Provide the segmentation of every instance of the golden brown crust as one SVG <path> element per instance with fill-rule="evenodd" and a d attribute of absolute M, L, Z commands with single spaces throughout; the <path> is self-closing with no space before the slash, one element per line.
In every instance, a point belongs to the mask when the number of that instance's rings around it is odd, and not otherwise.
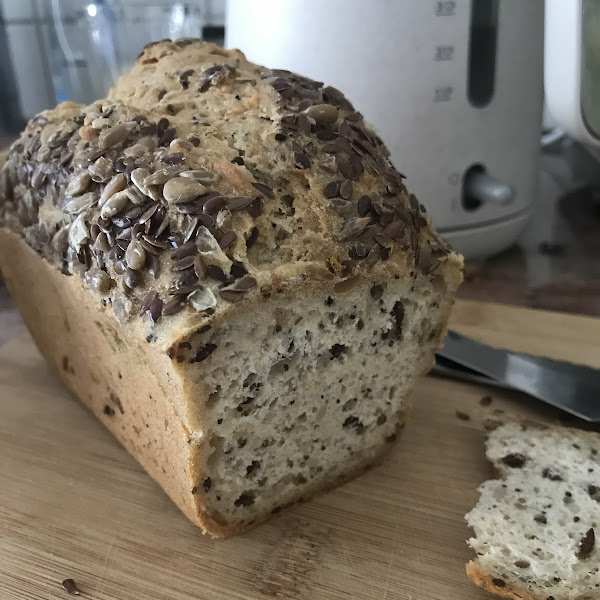
<path fill-rule="evenodd" d="M 487 573 L 476 562 L 472 561 L 466 565 L 466 572 L 470 579 L 478 586 L 495 595 L 513 600 L 546 600 L 546 598 L 533 594 L 527 591 L 516 589 L 506 582 L 504 586 L 494 583 L 494 578 Z"/>

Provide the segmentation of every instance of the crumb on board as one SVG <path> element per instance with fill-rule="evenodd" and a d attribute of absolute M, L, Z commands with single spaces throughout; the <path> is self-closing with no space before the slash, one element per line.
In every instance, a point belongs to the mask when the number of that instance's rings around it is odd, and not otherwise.
<path fill-rule="evenodd" d="M 72 578 L 68 578 L 62 581 L 62 586 L 65 591 L 70 594 L 75 595 L 80 595 L 80 592 L 75 582 Z"/>

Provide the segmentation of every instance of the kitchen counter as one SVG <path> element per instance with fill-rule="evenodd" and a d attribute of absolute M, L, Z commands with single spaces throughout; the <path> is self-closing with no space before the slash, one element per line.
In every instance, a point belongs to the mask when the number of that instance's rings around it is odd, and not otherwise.
<path fill-rule="evenodd" d="M 534 217 L 515 247 L 481 264 L 466 264 L 465 281 L 459 292 L 459 297 L 595 316 L 600 316 L 600 201 L 588 188 L 562 195 L 562 189 L 555 177 L 542 169 L 540 173 L 539 192 Z M 0 283 L 0 345 L 24 330 L 24 326 L 4 286 Z"/>
<path fill-rule="evenodd" d="M 591 189 L 585 188 L 560 196 L 557 184 L 549 174 L 542 173 L 540 179 L 539 194 L 534 217 L 522 235 L 517 245 L 482 264 L 468 264 L 465 273 L 465 281 L 460 289 L 459 296 L 464 298 L 497 302 L 600 317 L 600 197 L 594 195 Z"/>

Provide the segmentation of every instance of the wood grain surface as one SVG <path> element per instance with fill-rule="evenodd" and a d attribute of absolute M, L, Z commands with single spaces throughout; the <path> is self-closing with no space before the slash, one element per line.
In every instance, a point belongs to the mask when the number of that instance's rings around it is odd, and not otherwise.
<path fill-rule="evenodd" d="M 473 600 L 491 597 L 471 584 L 463 570 L 472 553 L 465 544 L 470 533 L 462 517 L 478 499 L 477 486 L 492 473 L 483 456 L 483 418 L 516 415 L 556 420 L 559 414 L 521 395 L 430 377 L 423 379 L 414 394 L 415 410 L 401 442 L 381 466 L 341 488 L 285 512 L 248 534 L 225 540 L 211 540 L 190 523 L 92 415 L 68 393 L 38 353 L 29 337 L 21 337 L 0 348 L 0 599 L 44 600 L 69 597 L 60 585 L 63 578 L 74 578 L 83 597 L 96 600 L 283 599 Z M 451 326 L 487 343 L 600 366 L 600 320 L 464 301 L 457 303 Z M 478 403 L 483 395 L 492 394 L 493 402 L 485 408 Z"/>

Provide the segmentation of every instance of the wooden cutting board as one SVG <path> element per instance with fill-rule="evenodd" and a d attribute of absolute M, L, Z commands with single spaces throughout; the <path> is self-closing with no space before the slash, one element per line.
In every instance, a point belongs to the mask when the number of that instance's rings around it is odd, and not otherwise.
<path fill-rule="evenodd" d="M 293 508 L 247 534 L 226 540 L 211 540 L 185 519 L 162 491 L 90 413 L 69 394 L 38 353 L 29 337 L 21 337 L 0 349 L 0 597 L 4 600 L 66 598 L 59 582 L 70 576 L 79 584 L 82 597 L 96 600 L 289 599 L 475 600 L 491 597 L 471 585 L 463 568 L 472 555 L 466 544 L 469 531 L 462 517 L 478 499 L 477 486 L 492 473 L 484 458 L 482 419 L 499 411 L 556 420 L 558 414 L 523 396 L 431 377 L 423 379 L 416 391 L 414 416 L 398 446 L 381 466 L 337 490 Z M 491 344 L 600 366 L 600 320 L 464 301 L 457 303 L 451 327 Z M 478 403 L 486 393 L 495 398 L 488 408 Z M 457 417 L 457 410 L 470 416 L 469 421 Z"/>

